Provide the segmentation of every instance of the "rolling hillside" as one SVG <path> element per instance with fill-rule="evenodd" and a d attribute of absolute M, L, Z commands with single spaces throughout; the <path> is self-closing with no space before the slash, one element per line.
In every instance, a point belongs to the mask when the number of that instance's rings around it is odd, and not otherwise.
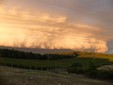
<path fill-rule="evenodd" d="M 1 67 L 0 65 L 0 85 L 113 85 L 113 84 L 107 81 L 105 81 L 93 79 L 88 78 L 84 76 L 79 75 L 65 74 L 60 74 L 51 72 L 43 71 L 26 70 L 20 69 L 11 68 L 5 67 Z"/>

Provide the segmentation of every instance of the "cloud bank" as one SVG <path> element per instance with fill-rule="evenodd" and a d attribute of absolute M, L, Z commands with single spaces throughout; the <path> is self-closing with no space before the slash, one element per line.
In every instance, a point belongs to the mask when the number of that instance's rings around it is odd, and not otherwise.
<path fill-rule="evenodd" d="M 30 0 L 22 0 L 28 3 L 28 5 L 19 7 L 10 7 L 8 8 L 7 6 L 3 5 L 0 6 L 0 46 L 22 47 L 31 48 L 60 49 L 66 49 L 79 50 L 83 51 L 85 50 L 90 51 L 101 52 L 105 52 L 109 49 L 107 45 L 107 42 L 112 39 L 112 32 L 111 34 L 112 28 L 112 23 L 107 21 L 113 21 L 112 12 L 113 11 L 107 10 L 107 8 L 112 8 L 108 6 L 109 2 L 109 0 L 108 1 L 108 2 L 100 0 L 86 0 L 87 1 L 79 0 L 69 0 L 71 1 L 65 0 L 67 1 L 63 0 L 62 1 L 58 0 L 54 2 L 53 1 L 55 0 L 38 0 L 39 3 L 37 3 L 38 4 L 37 8 L 34 6 L 30 5 L 30 8 L 28 8 Z M 104 8 L 103 7 L 104 3 L 107 6 Z M 93 1 L 94 5 L 94 6 L 92 6 L 92 2 L 90 1 Z M 98 10 L 97 8 L 96 10 L 96 6 L 99 6 Z M 58 10 L 55 12 L 54 14 L 54 10 Z M 37 2 L 38 1 L 34 1 L 33 3 Z M 82 1 L 83 2 L 85 3 L 83 5 Z M 51 5 L 52 9 L 49 5 Z M 31 8 L 35 7 L 35 9 Z M 106 16 L 106 14 L 108 15 L 110 16 Z M 44 4 L 47 3 L 48 1 L 48 4 Z M 102 9 L 106 9 L 106 10 L 104 10 Z M 101 4 L 102 1 L 102 6 Z"/>

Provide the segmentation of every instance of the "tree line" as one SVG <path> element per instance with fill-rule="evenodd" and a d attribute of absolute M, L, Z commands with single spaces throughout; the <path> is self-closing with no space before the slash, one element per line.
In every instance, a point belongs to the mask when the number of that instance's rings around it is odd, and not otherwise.
<path fill-rule="evenodd" d="M 73 54 L 48 54 L 50 53 L 46 54 L 35 53 L 29 52 L 25 52 L 12 49 L 0 49 L 0 57 L 12 58 L 25 59 L 34 59 L 41 60 L 45 60 L 49 59 L 50 60 L 55 60 L 69 58 L 73 58 L 78 56 L 79 54 L 76 52 L 71 53 Z"/>

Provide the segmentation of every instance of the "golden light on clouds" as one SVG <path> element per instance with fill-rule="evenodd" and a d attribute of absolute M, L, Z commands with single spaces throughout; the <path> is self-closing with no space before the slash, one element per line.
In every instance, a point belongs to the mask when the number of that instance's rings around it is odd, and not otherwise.
<path fill-rule="evenodd" d="M 106 43 L 107 45 L 106 41 L 103 40 L 96 37 L 95 36 L 94 32 L 96 33 L 101 32 L 101 29 L 95 26 L 89 25 L 84 24 L 79 22 L 68 21 L 68 16 L 64 15 L 60 15 L 54 14 L 56 15 L 51 15 L 51 14 L 39 11 L 38 13 L 38 11 L 34 13 L 32 11 L 28 10 L 22 10 L 18 8 L 14 8 L 8 9 L 4 7 L 1 6 L 0 9 L 0 46 L 4 46 L 19 47 L 35 48 L 39 48 L 58 49 L 63 49 L 82 50 L 88 50 L 92 49 L 97 52 L 104 52 L 108 50 Z"/>

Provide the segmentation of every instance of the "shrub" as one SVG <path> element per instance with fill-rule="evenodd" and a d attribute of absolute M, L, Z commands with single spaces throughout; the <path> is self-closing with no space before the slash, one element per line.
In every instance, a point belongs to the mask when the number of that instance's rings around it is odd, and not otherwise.
<path fill-rule="evenodd" d="M 75 73 L 80 74 L 84 73 L 84 71 L 83 67 L 81 63 L 74 63 L 66 70 L 70 73 Z"/>

